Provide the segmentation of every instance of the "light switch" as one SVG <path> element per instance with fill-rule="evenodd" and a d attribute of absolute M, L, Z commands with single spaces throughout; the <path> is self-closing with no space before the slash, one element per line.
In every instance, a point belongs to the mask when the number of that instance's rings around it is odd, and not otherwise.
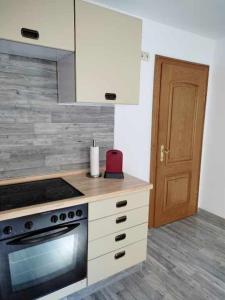
<path fill-rule="evenodd" d="M 141 55 L 141 59 L 144 61 L 149 61 L 150 56 L 148 52 L 142 51 Z"/>

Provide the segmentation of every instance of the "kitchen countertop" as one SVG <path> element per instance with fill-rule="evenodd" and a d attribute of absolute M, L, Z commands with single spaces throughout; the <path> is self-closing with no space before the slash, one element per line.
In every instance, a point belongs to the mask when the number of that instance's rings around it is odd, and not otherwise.
<path fill-rule="evenodd" d="M 83 171 L 78 173 L 67 175 L 52 175 L 33 177 L 27 178 L 26 180 L 22 179 L 1 181 L 0 185 L 17 183 L 26 181 L 39 180 L 43 179 L 61 177 L 73 186 L 84 194 L 84 196 L 51 202 L 13 209 L 0 212 L 0 221 L 34 214 L 52 210 L 59 209 L 76 205 L 97 201 L 103 199 L 107 197 L 112 197 L 120 195 L 120 194 L 143 190 L 149 190 L 153 188 L 152 185 L 146 182 L 129 175 L 125 174 L 125 178 L 123 180 L 119 179 L 104 179 L 103 177 L 99 178 L 88 178 Z"/>

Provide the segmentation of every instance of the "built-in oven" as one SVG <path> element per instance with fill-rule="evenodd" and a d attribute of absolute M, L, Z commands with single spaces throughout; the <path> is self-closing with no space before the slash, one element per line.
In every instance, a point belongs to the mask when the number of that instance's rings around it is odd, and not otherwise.
<path fill-rule="evenodd" d="M 36 299 L 84 279 L 87 274 L 87 229 L 88 225 L 87 220 L 88 208 L 86 204 L 73 207 L 48 212 L 27 217 L 23 217 L 0 222 L 0 300 L 23 300 Z"/>

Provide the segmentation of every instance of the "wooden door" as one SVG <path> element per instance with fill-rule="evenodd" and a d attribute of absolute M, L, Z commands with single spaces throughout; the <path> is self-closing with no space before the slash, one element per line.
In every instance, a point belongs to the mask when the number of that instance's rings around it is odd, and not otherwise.
<path fill-rule="evenodd" d="M 138 104 L 139 100 L 140 68 L 141 58 L 141 42 L 142 22 L 140 19 L 123 14 L 117 12 L 97 5 L 80 0 L 76 0 L 76 6 L 75 8 L 76 14 L 76 97 L 78 102 L 88 102 L 132 104 Z"/>
<path fill-rule="evenodd" d="M 151 211 L 150 222 L 152 226 L 156 227 L 192 215 L 197 212 L 201 154 L 206 99 L 208 76 L 208 66 L 191 63 L 163 57 L 156 56 L 153 116 L 152 142 L 151 179 L 155 187 L 151 195 Z"/>

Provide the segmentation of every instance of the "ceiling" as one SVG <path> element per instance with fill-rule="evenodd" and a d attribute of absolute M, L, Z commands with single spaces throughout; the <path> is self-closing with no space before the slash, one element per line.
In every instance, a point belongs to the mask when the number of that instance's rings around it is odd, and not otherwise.
<path fill-rule="evenodd" d="M 126 12 L 132 14 L 142 17 L 154 20 L 154 21 L 169 25 L 204 36 L 214 39 L 225 37 L 225 0 L 96 0 L 94 1 Z"/>

